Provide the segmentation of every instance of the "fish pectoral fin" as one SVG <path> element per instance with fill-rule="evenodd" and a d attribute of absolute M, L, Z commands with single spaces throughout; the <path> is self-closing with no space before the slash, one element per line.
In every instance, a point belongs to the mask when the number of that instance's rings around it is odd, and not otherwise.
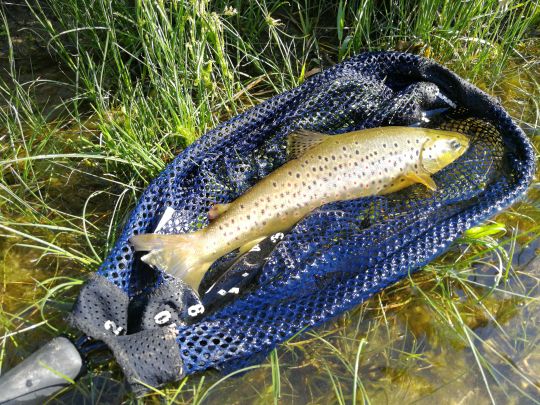
<path fill-rule="evenodd" d="M 228 210 L 231 204 L 227 203 L 228 204 L 214 204 L 210 209 L 208 212 L 208 216 L 209 220 L 213 220 L 217 218 L 222 215 L 222 214 Z"/>
<path fill-rule="evenodd" d="M 289 159 L 293 159 L 297 158 L 302 155 L 308 150 L 324 141 L 325 139 L 329 138 L 329 135 L 312 131 L 305 129 L 298 129 L 289 134 L 287 140 L 287 155 Z"/>
<path fill-rule="evenodd" d="M 258 238 L 249 242 L 245 244 L 239 248 L 239 255 L 241 255 L 248 252 L 249 251 L 266 238 L 266 236 L 264 236 L 259 238 Z"/>
<path fill-rule="evenodd" d="M 429 189 L 433 191 L 437 191 L 437 186 L 433 179 L 427 173 L 423 173 L 409 172 L 405 177 L 412 181 L 416 183 L 420 183 L 424 185 Z"/>

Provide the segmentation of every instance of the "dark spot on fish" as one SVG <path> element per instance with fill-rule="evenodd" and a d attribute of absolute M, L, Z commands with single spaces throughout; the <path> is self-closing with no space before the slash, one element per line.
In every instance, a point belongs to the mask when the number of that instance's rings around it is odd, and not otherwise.
<path fill-rule="evenodd" d="M 297 178 L 300 178 L 300 174 L 298 172 L 296 175 Z"/>

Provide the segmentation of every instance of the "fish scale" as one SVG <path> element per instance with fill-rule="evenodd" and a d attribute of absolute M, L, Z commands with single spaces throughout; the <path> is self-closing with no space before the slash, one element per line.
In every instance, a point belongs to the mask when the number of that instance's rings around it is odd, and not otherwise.
<path fill-rule="evenodd" d="M 253 186 L 231 203 L 213 206 L 209 213 L 210 225 L 204 229 L 190 234 L 178 235 L 147 234 L 134 236 L 132 242 L 137 250 L 148 250 L 148 254 L 143 257 L 144 261 L 181 278 L 196 289 L 205 273 L 212 263 L 229 252 L 240 249 L 240 253 L 246 252 L 267 236 L 290 228 L 313 210 L 328 203 L 394 192 L 418 182 L 434 190 L 435 184 L 429 176 L 452 162 L 464 153 L 469 143 L 465 136 L 455 132 L 421 128 L 399 127 L 383 127 L 351 132 L 339 135 L 327 135 L 305 130 L 294 131 L 288 138 L 289 161 Z"/>

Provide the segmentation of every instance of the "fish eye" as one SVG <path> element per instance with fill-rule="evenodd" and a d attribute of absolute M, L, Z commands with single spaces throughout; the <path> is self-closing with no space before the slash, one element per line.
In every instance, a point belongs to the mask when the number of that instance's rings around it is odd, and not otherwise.
<path fill-rule="evenodd" d="M 454 141 L 451 141 L 450 145 L 452 149 L 456 150 L 460 148 L 461 146 L 460 142 L 456 140 L 452 140 Z"/>

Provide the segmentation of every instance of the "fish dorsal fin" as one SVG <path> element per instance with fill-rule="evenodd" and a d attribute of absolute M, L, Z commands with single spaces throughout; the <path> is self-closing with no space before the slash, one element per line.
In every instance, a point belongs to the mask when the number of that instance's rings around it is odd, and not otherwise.
<path fill-rule="evenodd" d="M 306 151 L 319 144 L 329 137 L 329 135 L 305 129 L 298 129 L 288 135 L 287 142 L 287 155 L 289 159 L 293 159 L 297 158 L 305 153 Z"/>

